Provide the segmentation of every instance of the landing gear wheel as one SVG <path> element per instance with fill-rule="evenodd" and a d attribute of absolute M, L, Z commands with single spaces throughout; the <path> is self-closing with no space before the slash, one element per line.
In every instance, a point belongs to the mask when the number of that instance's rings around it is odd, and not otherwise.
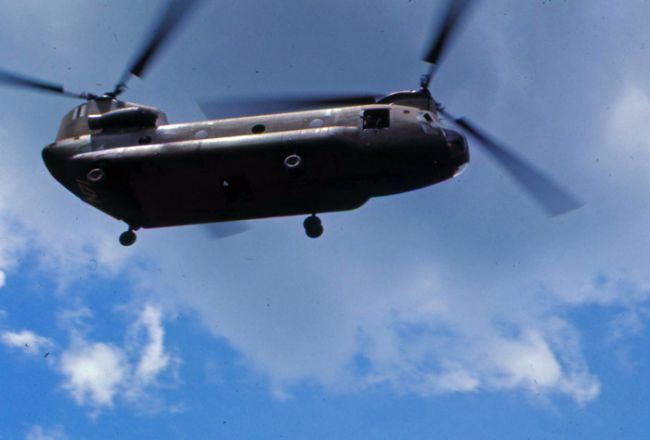
<path fill-rule="evenodd" d="M 124 246 L 129 246 L 133 245 L 136 241 L 137 237 L 136 233 L 132 230 L 131 229 L 129 230 L 124 232 L 120 235 L 119 240 L 120 244 Z"/>
<path fill-rule="evenodd" d="M 324 230 L 320 218 L 314 214 L 308 217 L 304 220 L 303 225 L 305 229 L 306 235 L 311 238 L 318 238 L 323 234 Z"/>

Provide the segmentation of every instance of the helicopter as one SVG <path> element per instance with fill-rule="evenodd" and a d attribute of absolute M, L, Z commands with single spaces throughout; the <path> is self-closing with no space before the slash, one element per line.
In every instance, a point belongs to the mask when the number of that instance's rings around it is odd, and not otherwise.
<path fill-rule="evenodd" d="M 133 245 L 138 229 L 198 224 L 208 224 L 293 215 L 306 215 L 303 225 L 307 236 L 316 239 L 325 231 L 319 213 L 357 209 L 373 197 L 392 195 L 419 189 L 454 178 L 468 165 L 470 157 L 466 134 L 478 142 L 549 215 L 558 215 L 580 207 L 580 201 L 554 181 L 466 119 L 455 117 L 433 98 L 428 88 L 452 37 L 472 0 L 449 0 L 443 18 L 422 60 L 430 66 L 421 79 L 419 89 L 395 92 L 382 96 L 323 96 L 269 101 L 265 103 L 285 110 L 278 112 L 183 123 L 169 123 L 164 112 L 156 108 L 120 100 L 131 77 L 142 77 L 153 59 L 200 0 L 170 0 L 142 47 L 112 90 L 99 95 L 72 92 L 57 84 L 0 69 L 1 83 L 85 100 L 64 116 L 54 142 L 43 148 L 42 157 L 51 175 L 78 198 L 129 226 L 118 238 L 123 246 Z M 215 103 L 200 105 L 208 117 Z"/>

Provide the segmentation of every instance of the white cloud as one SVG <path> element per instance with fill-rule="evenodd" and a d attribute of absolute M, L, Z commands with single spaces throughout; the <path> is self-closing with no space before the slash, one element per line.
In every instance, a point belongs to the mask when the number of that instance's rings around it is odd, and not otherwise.
<path fill-rule="evenodd" d="M 519 386 L 527 388 L 554 388 L 562 378 L 562 369 L 555 356 L 542 336 L 534 331 L 513 340 L 500 340 L 499 343 L 490 348 L 491 354 L 488 361 L 497 372 L 491 380 L 497 387 L 514 388 Z"/>
<path fill-rule="evenodd" d="M 432 385 L 432 389 L 438 390 L 443 393 L 446 392 L 465 392 L 477 390 L 480 384 L 479 379 L 474 375 L 468 372 L 464 368 L 460 367 L 456 369 L 450 369 L 430 378 L 434 382 Z"/>
<path fill-rule="evenodd" d="M 145 330 L 148 336 L 148 343 L 141 350 L 141 355 L 134 373 L 136 378 L 144 385 L 151 383 L 169 364 L 170 358 L 164 348 L 164 329 L 162 325 L 162 311 L 159 309 L 149 304 L 145 306 L 143 311 L 135 325 L 134 331 Z"/>
<path fill-rule="evenodd" d="M 73 323 L 73 345 L 61 355 L 59 370 L 66 377 L 63 386 L 73 397 L 79 405 L 87 405 L 97 410 L 103 407 L 112 407 L 116 398 L 122 397 L 131 402 L 138 403 L 149 400 L 149 394 L 155 391 L 156 381 L 161 374 L 171 372 L 172 358 L 164 349 L 164 329 L 162 325 L 162 311 L 157 307 L 147 303 L 143 308 L 138 318 L 130 327 L 128 332 L 131 336 L 124 347 L 102 342 L 88 341 L 89 325 L 79 321 L 88 318 L 87 308 L 81 313 L 66 314 L 74 317 L 67 322 Z M 142 332 L 145 336 L 144 340 L 137 338 Z M 76 331 L 77 326 L 81 328 L 81 332 Z"/>
<path fill-rule="evenodd" d="M 62 427 L 58 426 L 48 429 L 44 428 L 40 425 L 34 425 L 26 432 L 25 440 L 66 440 L 68 437 Z"/>
<path fill-rule="evenodd" d="M 30 144 L 31 140 L 17 137 L 11 142 L 3 143 L 3 151 L 7 158 L 0 165 L 0 172 L 3 176 L 3 184 L 0 188 L 0 277 L 0 288 L 5 281 L 5 274 L 15 267 L 20 257 L 30 250 L 38 255 L 37 263 L 39 269 L 45 269 L 53 275 L 53 281 L 61 287 L 90 274 L 111 275 L 120 269 L 129 258 L 129 254 L 120 249 L 115 239 L 119 225 L 91 210 L 87 211 L 87 217 L 79 214 L 87 209 L 71 196 L 62 197 L 61 189 L 46 172 L 37 154 L 28 157 L 16 146 Z M 1 129 L 0 136 L 5 136 L 5 130 Z M 17 128 L 23 123 L 15 122 Z"/>
<path fill-rule="evenodd" d="M 650 91 L 646 90 L 640 85 L 628 80 L 625 83 L 616 100 L 613 104 L 610 125 L 609 141 L 619 152 L 642 151 L 638 148 L 642 146 L 646 154 L 650 154 Z"/>
<path fill-rule="evenodd" d="M 29 330 L 23 330 L 19 332 L 6 331 L 0 334 L 0 341 L 10 347 L 20 349 L 29 354 L 43 354 L 54 345 L 52 341 L 46 337 L 40 336 Z"/>
<path fill-rule="evenodd" d="M 62 354 L 60 368 L 66 379 L 64 386 L 73 396 L 76 402 L 81 405 L 89 404 L 96 407 L 107 406 L 112 406 L 114 397 L 118 392 L 119 388 L 123 386 L 128 374 L 128 363 L 121 349 L 105 343 L 90 343 L 67 351 Z"/>
<path fill-rule="evenodd" d="M 581 404 L 598 397 L 600 384 L 597 378 L 590 373 L 581 353 L 579 339 L 570 323 L 556 315 L 555 311 L 578 306 L 559 297 L 534 291 L 521 291 L 505 280 L 487 291 L 473 280 L 459 278 L 462 273 L 436 263 L 415 263 L 409 258 L 385 271 L 353 255 L 325 270 L 327 274 L 337 273 L 337 279 L 324 276 L 324 266 L 305 275 L 310 287 L 294 288 L 294 279 L 281 276 L 297 264 L 294 257 L 263 262 L 265 270 L 245 279 L 245 286 L 197 261 L 210 261 L 206 256 L 184 265 L 183 246 L 198 250 L 186 233 L 161 260 L 161 276 L 148 286 L 169 294 L 176 292 L 179 304 L 192 307 L 215 336 L 223 337 L 245 354 L 251 366 L 269 376 L 273 394 L 279 398 L 288 398 L 290 386 L 303 380 L 314 381 L 333 391 L 352 392 L 368 387 L 387 386 L 399 393 L 412 393 L 425 396 L 453 392 L 525 390 L 534 395 L 566 394 Z M 459 281 L 453 286 L 443 281 L 450 276 Z M 281 255 L 301 254 L 276 248 Z M 515 286 L 520 278 L 512 278 Z"/>
<path fill-rule="evenodd" d="M 532 297 L 516 308 L 492 309 L 490 303 L 471 298 L 463 288 L 448 290 L 443 294 L 435 293 L 439 287 L 434 282 L 420 283 L 423 289 L 417 294 L 405 295 L 406 287 L 401 292 L 401 297 L 385 310 L 383 321 L 372 325 L 389 330 L 393 342 L 385 344 L 386 337 L 377 336 L 380 332 L 369 327 L 367 339 L 378 341 L 359 347 L 360 352 L 369 360 L 372 372 L 366 377 L 370 384 L 385 383 L 400 391 L 424 395 L 485 390 L 526 390 L 534 395 L 567 394 L 581 404 L 597 398 L 599 391 L 599 380 L 589 373 L 581 354 L 580 345 L 574 331 L 566 321 L 545 315 L 549 310 L 538 310 Z M 416 280 L 422 274 L 410 277 Z M 398 304 L 410 304 L 405 308 Z M 411 298 L 403 301 L 404 296 Z"/>

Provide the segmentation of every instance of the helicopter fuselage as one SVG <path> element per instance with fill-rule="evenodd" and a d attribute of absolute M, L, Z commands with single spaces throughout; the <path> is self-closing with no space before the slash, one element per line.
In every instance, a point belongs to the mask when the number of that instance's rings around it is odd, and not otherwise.
<path fill-rule="evenodd" d="M 365 94 L 343 95 L 321 94 L 234 101 L 234 106 L 202 100 L 201 108 L 209 119 L 242 105 L 270 114 L 169 125 L 165 114 L 156 108 L 121 101 L 119 97 L 127 91 L 130 78 L 141 77 L 198 0 L 169 0 L 159 20 L 115 86 L 102 94 L 72 92 L 60 84 L 0 69 L 0 84 L 85 100 L 64 116 L 55 142 L 45 147 L 42 155 L 49 172 L 66 188 L 87 203 L 128 224 L 129 229 L 120 235 L 120 243 L 128 247 L 136 241 L 135 229 L 231 221 L 302 214 L 310 214 L 303 223 L 307 237 L 318 238 L 324 231 L 317 213 L 348 210 L 362 206 L 369 198 L 406 192 L 441 182 L 457 175 L 469 161 L 466 133 L 552 217 L 579 208 L 583 203 L 548 176 L 466 118 L 454 116 L 432 97 L 428 87 L 471 0 L 447 0 L 446 12 L 422 59 L 430 66 L 420 80 L 420 89 L 399 91 L 381 97 Z M 441 126 L 439 115 L 460 132 Z M 294 111 L 301 107 L 321 109 L 309 111 Z M 291 113 L 279 113 L 277 109 L 290 109 Z"/>
<path fill-rule="evenodd" d="M 43 159 L 51 174 L 63 185 L 82 200 L 137 229 L 349 210 L 360 207 L 371 197 L 390 195 L 424 187 L 452 178 L 470 159 L 465 137 L 440 125 L 435 112 L 396 104 L 367 105 L 175 124 L 167 124 L 164 115 L 141 111 L 131 124 L 121 125 L 120 118 L 128 122 L 130 115 L 104 112 L 105 120 L 83 121 L 87 116 L 78 107 L 65 117 L 57 141 L 44 148 Z"/>

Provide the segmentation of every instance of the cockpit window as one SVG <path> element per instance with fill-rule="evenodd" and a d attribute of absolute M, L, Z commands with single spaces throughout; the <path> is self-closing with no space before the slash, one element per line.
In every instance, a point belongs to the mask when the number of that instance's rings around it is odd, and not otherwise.
<path fill-rule="evenodd" d="M 369 110 L 365 110 L 363 114 L 363 129 L 379 129 L 388 128 L 390 125 L 390 109 L 371 109 Z"/>
<path fill-rule="evenodd" d="M 86 116 L 87 105 L 85 104 L 78 106 L 73 113 L 72 118 L 74 120 L 80 118 L 78 117 L 82 117 Z"/>

